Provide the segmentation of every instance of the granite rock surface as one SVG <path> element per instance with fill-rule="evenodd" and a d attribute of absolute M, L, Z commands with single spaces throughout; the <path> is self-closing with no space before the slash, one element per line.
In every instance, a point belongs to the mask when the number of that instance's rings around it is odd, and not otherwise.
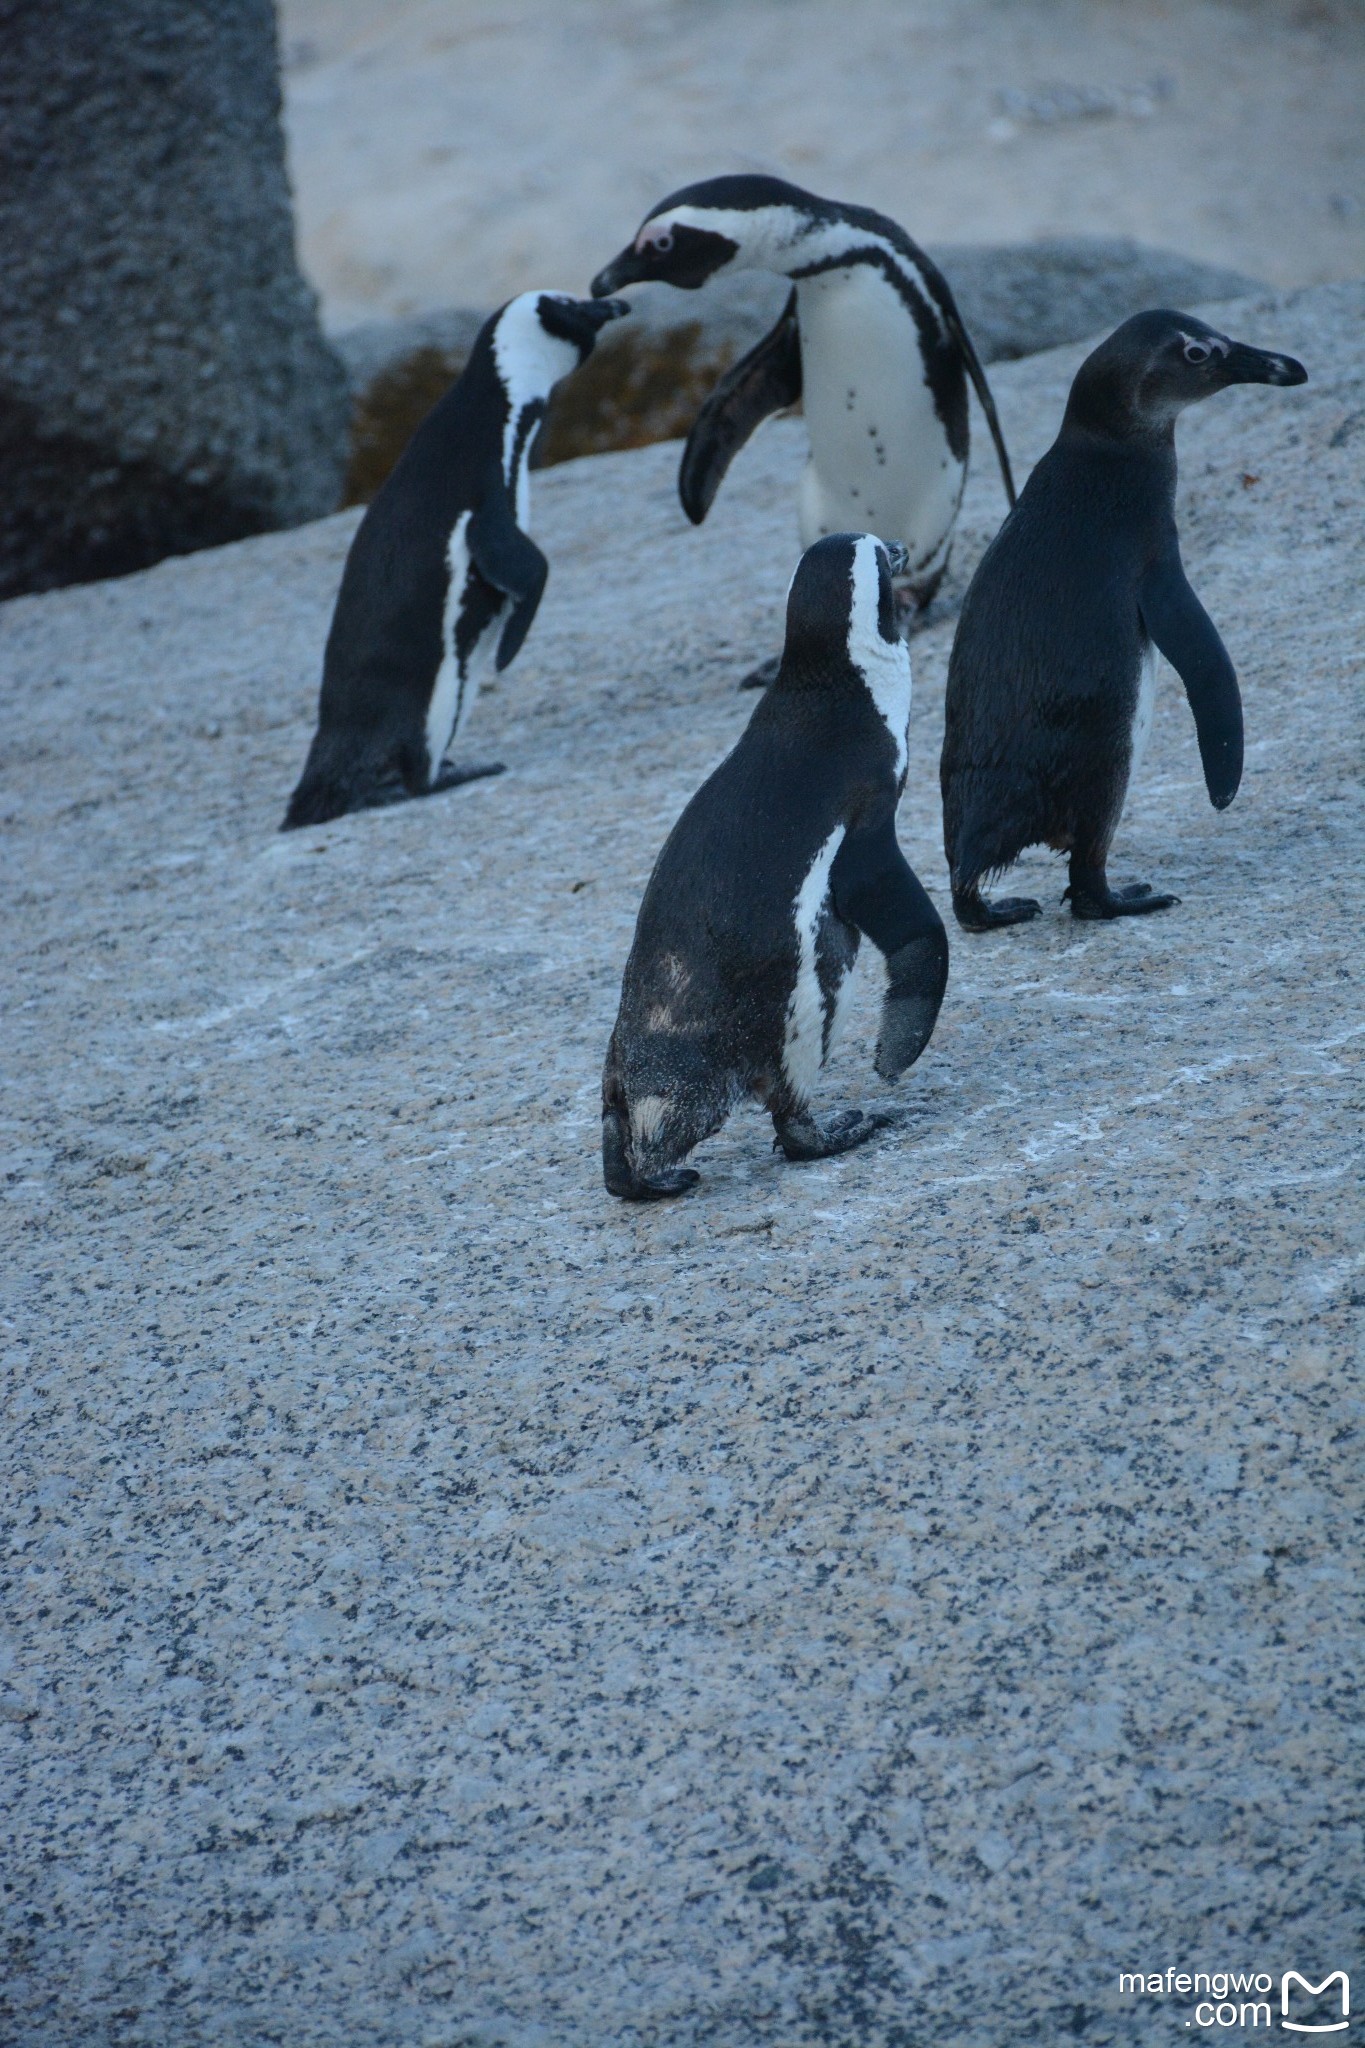
<path fill-rule="evenodd" d="M 1220 310 L 1229 331 L 1304 359 L 1304 390 L 1230 392 L 1182 421 L 1181 519 L 1187 568 L 1240 668 L 1247 714 L 1247 776 L 1228 813 L 1208 807 L 1189 710 L 1168 669 L 1110 871 L 1177 891 L 1171 914 L 1115 927 L 1073 925 L 1053 856 L 1028 856 L 1016 879 L 1048 906 L 1034 926 L 953 942 L 951 984 L 933 1044 L 895 1092 L 871 1072 L 876 972 L 822 1100 L 895 1108 L 899 1124 L 845 1160 L 789 1167 L 754 1110 L 701 1150 L 696 1194 L 643 1212 L 604 1196 L 598 1158 L 598 1079 L 640 891 L 673 817 L 751 715 L 737 677 L 776 645 L 794 548 L 801 423 L 774 422 L 743 455 L 704 529 L 688 529 L 674 497 L 675 447 L 594 458 L 538 478 L 534 523 L 553 576 L 524 654 L 479 704 L 467 746 L 511 771 L 448 796 L 281 837 L 275 831 L 310 735 L 323 639 L 354 513 L 0 610 L 5 729 L 4 1403 L 0 1778 L 6 1792 L 4 2041 L 44 2048 L 496 2048 L 1153 2044 L 1189 2038 L 1189 1999 L 1119 1995 L 1120 1971 L 1352 1969 L 1359 1896 L 1360 1183 L 1358 982 L 1365 288 L 1343 285 Z M 935 781 L 953 597 L 1004 511 L 994 466 L 977 460 L 949 593 L 913 646 L 917 693 L 901 842 L 946 912 Z M 1051 440 L 1079 346 L 998 369 L 994 382 L 1020 474 Z"/>

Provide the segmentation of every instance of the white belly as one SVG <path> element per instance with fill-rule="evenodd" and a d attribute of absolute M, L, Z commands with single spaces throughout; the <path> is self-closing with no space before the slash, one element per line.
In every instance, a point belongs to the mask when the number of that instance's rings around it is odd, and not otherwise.
<path fill-rule="evenodd" d="M 869 531 L 907 546 L 914 580 L 934 571 L 944 559 L 965 482 L 965 466 L 952 455 L 925 378 L 913 319 L 892 285 L 870 265 L 858 265 L 800 281 L 798 285 L 805 413 L 812 455 L 801 485 L 799 512 L 803 548 L 830 531 Z"/>
<path fill-rule="evenodd" d="M 462 663 L 455 653 L 455 631 L 470 565 L 465 533 L 471 515 L 466 511 L 453 528 L 447 551 L 449 574 L 442 620 L 442 657 L 429 702 L 425 726 L 428 783 L 434 780 L 443 758 L 464 723 L 481 677 L 491 670 L 507 605 L 487 626 Z"/>

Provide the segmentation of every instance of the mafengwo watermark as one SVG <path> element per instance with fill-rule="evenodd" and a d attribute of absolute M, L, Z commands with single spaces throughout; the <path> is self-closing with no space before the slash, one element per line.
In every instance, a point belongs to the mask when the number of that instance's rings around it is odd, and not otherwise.
<path fill-rule="evenodd" d="M 1183 2002 L 1183 2024 L 1192 2030 L 1224 2033 L 1234 2030 L 1284 2031 L 1299 2037 L 1347 2036 L 1350 2026 L 1350 1987 L 1348 1974 L 1341 1969 L 1325 1974 L 1320 1982 L 1292 1968 L 1279 1973 L 1239 1971 L 1183 1971 L 1172 1966 L 1164 1972 L 1119 1973 L 1120 1998 L 1180 1998 Z"/>

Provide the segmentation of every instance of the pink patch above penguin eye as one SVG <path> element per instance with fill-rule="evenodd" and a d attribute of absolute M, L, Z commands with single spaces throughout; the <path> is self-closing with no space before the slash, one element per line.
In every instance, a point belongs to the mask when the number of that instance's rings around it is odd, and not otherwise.
<path fill-rule="evenodd" d="M 673 229 L 667 225 L 642 229 L 637 240 L 637 253 L 667 254 L 671 249 L 674 241 Z"/>

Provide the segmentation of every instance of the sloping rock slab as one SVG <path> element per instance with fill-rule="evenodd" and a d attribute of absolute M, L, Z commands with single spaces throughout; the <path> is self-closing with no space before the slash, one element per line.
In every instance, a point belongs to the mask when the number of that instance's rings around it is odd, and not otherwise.
<path fill-rule="evenodd" d="M 771 327 L 790 289 L 783 281 L 758 273 L 739 273 L 691 294 L 651 285 L 632 292 L 633 318 L 606 331 L 592 359 L 557 391 L 537 454 L 542 465 L 685 435 L 720 375 Z M 948 276 L 984 361 L 1019 357 L 1097 332 L 1148 306 L 1185 305 L 1259 289 L 1254 280 L 1122 238 L 1076 237 L 1024 245 L 936 247 L 930 252 Z M 463 367 L 482 316 L 457 309 L 401 321 L 371 323 L 336 337 L 354 395 L 347 503 L 366 502 L 387 474 L 418 423 Z"/>
<path fill-rule="evenodd" d="M 1308 387 L 1229 393 L 1181 425 L 1185 557 L 1244 677 L 1247 780 L 1227 814 L 1207 805 L 1190 714 L 1168 670 L 1113 867 L 1181 894 L 1170 915 L 1114 928 L 1072 924 L 1051 856 L 1022 864 L 1045 916 L 990 939 L 958 935 L 938 1034 L 894 1096 L 872 1074 L 875 972 L 823 1098 L 896 1108 L 900 1125 L 850 1158 L 789 1168 L 749 1110 L 702 1151 L 697 1194 L 642 1213 L 602 1193 L 597 1083 L 641 888 L 676 812 L 751 715 L 737 675 L 775 644 L 792 562 L 800 422 L 761 433 L 700 532 L 680 514 L 671 446 L 565 466 L 539 479 L 536 525 L 554 572 L 524 655 L 480 705 L 469 745 L 512 769 L 454 795 L 279 838 L 275 829 L 310 734 L 322 641 L 354 515 L 0 610 L 5 730 L 5 1422 L 0 1472 L 7 1559 L 0 1763 L 7 1803 L 5 2040 L 31 2045 L 588 2048 L 611 2044 L 1170 2043 L 1193 2001 L 1118 1995 L 1121 1970 L 1349 1968 L 1360 1864 L 1356 1561 L 1360 1504 L 1358 1007 L 1365 288 L 1340 286 L 1219 311 L 1234 332 L 1302 355 Z M 921 634 L 903 844 L 946 912 L 935 779 L 950 622 Z M 1022 472 L 1050 440 L 1082 345 L 998 370 L 997 393 Z M 970 482 L 961 553 L 977 557 L 1001 515 L 1000 481 L 983 461 Z"/>

